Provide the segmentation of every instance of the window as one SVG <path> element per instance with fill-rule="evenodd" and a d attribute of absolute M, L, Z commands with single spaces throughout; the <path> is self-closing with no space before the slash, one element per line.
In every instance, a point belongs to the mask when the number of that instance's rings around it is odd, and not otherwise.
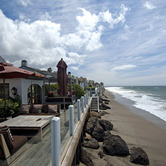
<path fill-rule="evenodd" d="M 0 86 L 0 98 L 4 98 L 4 91 L 5 93 L 6 100 L 9 96 L 9 84 L 7 82 L 5 85 L 5 90 L 4 88 L 4 84 L 1 83 Z"/>

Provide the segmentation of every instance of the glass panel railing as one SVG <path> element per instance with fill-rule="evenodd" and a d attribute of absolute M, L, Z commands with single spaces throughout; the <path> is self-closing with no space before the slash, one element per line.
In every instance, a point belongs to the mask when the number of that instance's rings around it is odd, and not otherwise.
<path fill-rule="evenodd" d="M 30 128 L 23 128 L 19 130 L 13 130 L 13 136 L 15 132 L 16 135 L 17 133 L 17 137 L 22 136 L 27 136 L 28 139 L 26 143 L 17 150 L 14 155 L 15 155 L 15 157 L 11 159 L 13 160 L 12 163 L 8 164 L 11 166 L 20 166 L 24 165 L 31 166 L 33 165 L 38 166 L 45 166 L 43 165 L 51 166 L 51 123 L 50 123 L 52 118 L 50 116 L 49 118 L 45 116 L 40 116 L 40 120 L 38 118 L 38 121 L 46 120 L 47 121 L 48 119 L 49 123 L 43 127 L 43 126 L 39 129 L 38 127 Z"/>
<path fill-rule="evenodd" d="M 62 110 L 61 109 L 62 113 L 60 116 L 60 127 L 61 129 L 60 128 L 61 134 L 61 153 L 63 152 L 64 148 L 67 143 L 68 139 L 70 138 L 69 131 L 69 109 L 65 110 L 66 111 Z"/>
<path fill-rule="evenodd" d="M 77 106 L 77 102 L 73 105 L 74 107 L 74 126 L 78 121 L 78 113 Z"/>

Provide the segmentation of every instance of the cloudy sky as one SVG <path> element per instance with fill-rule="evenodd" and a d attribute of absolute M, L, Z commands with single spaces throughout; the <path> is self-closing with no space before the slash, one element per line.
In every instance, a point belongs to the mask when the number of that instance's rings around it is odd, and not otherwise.
<path fill-rule="evenodd" d="M 56 66 L 61 57 L 65 60 L 68 66 L 68 71 L 77 76 L 82 76 L 99 82 L 103 82 L 107 85 L 166 85 L 166 0 L 160 0 L 85 0 L 51 0 L 47 1 L 43 0 L 0 0 L 0 55 L 7 61 L 19 67 L 23 59 L 28 61 L 28 66 L 46 70 L 49 67 L 56 71 Z"/>

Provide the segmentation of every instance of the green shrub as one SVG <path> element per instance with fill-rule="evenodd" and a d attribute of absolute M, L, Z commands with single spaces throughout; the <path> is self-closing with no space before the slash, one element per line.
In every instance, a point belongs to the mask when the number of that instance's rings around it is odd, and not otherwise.
<path fill-rule="evenodd" d="M 18 113 L 20 109 L 20 101 L 17 99 L 11 98 L 10 96 L 10 98 L 6 100 L 6 110 L 7 114 L 6 115 L 8 116 L 6 117 L 11 116 Z M 0 99 L 0 116 L 1 118 L 5 117 L 5 103 L 3 99 Z"/>
<path fill-rule="evenodd" d="M 51 85 L 46 84 L 45 87 L 45 94 L 47 95 L 49 91 L 54 92 L 56 96 L 57 94 L 58 96 L 57 91 L 58 87 L 58 83 L 54 84 L 49 84 Z"/>
<path fill-rule="evenodd" d="M 76 84 L 75 85 L 75 90 L 77 99 L 80 99 L 82 95 L 83 97 L 85 93 L 85 92 L 80 85 Z"/>

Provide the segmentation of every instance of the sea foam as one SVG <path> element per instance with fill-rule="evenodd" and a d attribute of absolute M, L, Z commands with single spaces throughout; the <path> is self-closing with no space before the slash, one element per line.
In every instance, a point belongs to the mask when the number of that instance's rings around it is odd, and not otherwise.
<path fill-rule="evenodd" d="M 112 93 L 116 93 L 122 96 L 123 97 L 131 100 L 134 101 L 133 107 L 134 105 L 135 107 L 146 111 L 166 121 L 166 100 L 161 99 L 160 96 L 158 96 L 152 93 L 146 92 L 147 91 L 140 92 L 136 90 L 132 90 L 135 88 L 130 89 L 128 88 L 126 89 L 122 87 L 107 87 L 106 89 L 112 92 Z"/>

